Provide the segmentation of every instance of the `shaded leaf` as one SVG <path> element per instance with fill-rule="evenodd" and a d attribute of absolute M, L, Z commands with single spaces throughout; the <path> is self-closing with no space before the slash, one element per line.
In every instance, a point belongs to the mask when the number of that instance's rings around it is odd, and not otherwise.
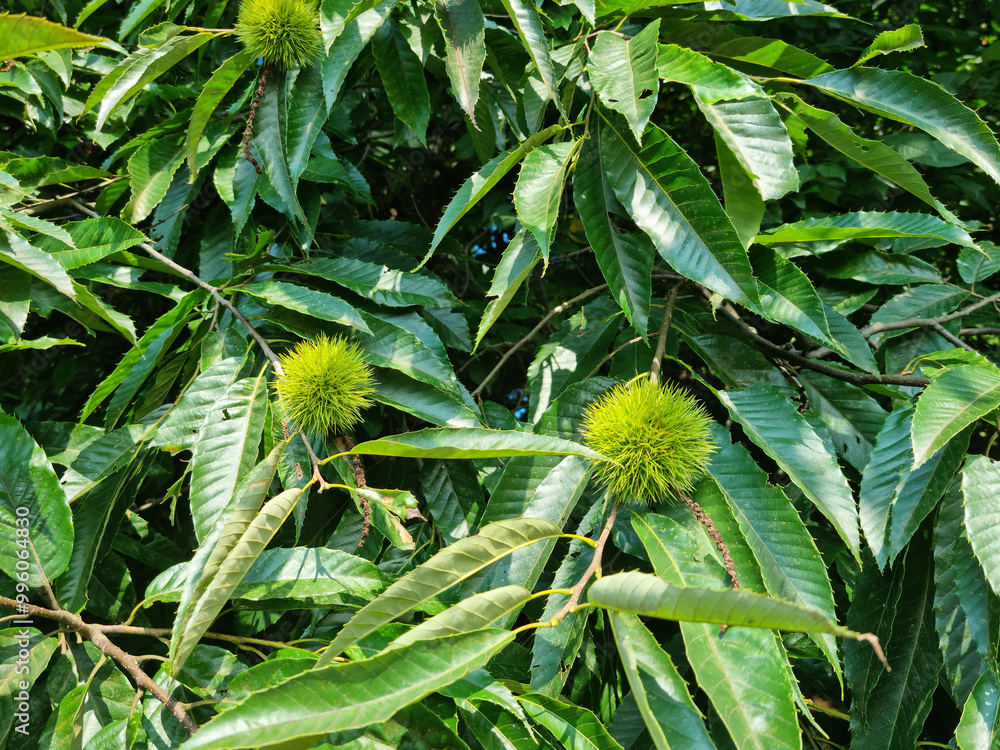
<path fill-rule="evenodd" d="M 445 40 L 446 50 L 446 68 L 456 99 L 475 125 L 475 109 L 479 96 L 480 79 L 486 56 L 485 41 L 485 20 L 478 0 L 435 0 L 434 14 Z"/>
<path fill-rule="evenodd" d="M 932 455 L 966 427 L 1000 406 L 1000 371 L 994 365 L 962 365 L 951 369 L 936 378 L 923 390 L 918 398 L 912 424 L 914 468 L 918 468 Z"/>
<path fill-rule="evenodd" d="M 995 501 L 1000 491 L 1000 463 L 991 461 L 983 456 L 975 456 L 967 462 L 963 471 L 962 488 L 965 500 L 965 521 L 967 533 L 975 554 L 983 568 L 986 578 L 994 592 L 1000 592 L 1000 517 L 1000 512 Z"/>

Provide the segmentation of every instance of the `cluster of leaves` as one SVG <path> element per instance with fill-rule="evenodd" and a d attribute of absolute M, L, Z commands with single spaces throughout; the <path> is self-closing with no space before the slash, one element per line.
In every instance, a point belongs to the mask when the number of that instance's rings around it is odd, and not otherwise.
<path fill-rule="evenodd" d="M 907 748 L 922 740 L 971 750 L 1000 744 L 997 594 L 1000 590 L 1000 462 L 996 462 L 1000 390 L 996 231 L 1000 153 L 994 133 L 1000 21 L 985 3 L 824 4 L 818 0 L 574 0 L 561 5 L 520 0 L 322 0 L 317 9 L 322 45 L 311 65 L 259 63 L 234 34 L 238 7 L 214 0 L 59 1 L 18 0 L 0 21 L 0 373 L 0 604 L 16 612 L 0 635 L 0 748 L 432 747 L 437 748 Z M 583 414 L 613 387 L 650 371 L 693 396 L 711 415 L 712 457 L 689 498 L 713 519 L 729 551 L 726 558 L 689 508 L 616 509 L 593 474 L 601 456 L 582 442 Z M 270 385 L 283 354 L 322 336 L 343 337 L 364 354 L 377 382 L 355 435 L 304 436 Z"/>

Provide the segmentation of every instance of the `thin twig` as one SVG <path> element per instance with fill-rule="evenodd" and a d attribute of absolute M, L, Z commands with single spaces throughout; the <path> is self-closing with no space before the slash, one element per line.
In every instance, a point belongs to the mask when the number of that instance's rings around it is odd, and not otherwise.
<path fill-rule="evenodd" d="M 972 313 L 985 306 L 1000 300 L 1000 291 L 952 313 L 931 318 L 912 317 L 901 320 L 875 323 L 862 328 L 861 332 L 866 338 L 879 332 L 919 327 L 931 327 L 949 322 Z"/>
<path fill-rule="evenodd" d="M 165 705 L 190 734 L 197 732 L 197 726 L 187 714 L 184 707 L 143 671 L 135 658 L 110 641 L 100 627 L 86 623 L 77 615 L 64 609 L 54 610 L 29 604 L 22 604 L 0 595 L 0 605 L 11 608 L 20 613 L 28 615 L 35 615 L 58 622 L 92 643 L 103 653 L 116 661 L 136 682 L 138 686 L 151 693 Z"/>
<path fill-rule="evenodd" d="M 679 292 L 685 281 L 681 281 L 672 288 L 669 294 L 665 305 L 663 322 L 659 331 L 659 337 L 650 370 L 649 376 L 651 384 L 659 384 L 659 377 L 666 346 L 667 335 L 671 322 L 673 309 Z"/>
<path fill-rule="evenodd" d="M 551 310 L 530 332 L 508 350 L 494 368 L 471 394 L 473 398 L 477 397 L 491 382 L 514 353 L 531 340 L 555 316 L 575 306 L 590 297 L 602 292 L 608 288 L 608 284 L 603 284 L 584 292 Z"/>
<path fill-rule="evenodd" d="M 90 626 L 106 634 L 140 635 L 158 638 L 171 636 L 173 631 L 169 628 L 151 628 L 119 624 L 111 625 L 95 625 Z M 277 649 L 289 648 L 289 643 L 249 637 L 244 637 L 209 631 L 203 634 L 202 639 L 218 640 L 232 643 L 238 646 L 264 646 Z"/>
<path fill-rule="evenodd" d="M 98 184 L 72 192 L 66 195 L 52 199 L 41 201 L 15 209 L 13 211 L 29 215 L 35 215 L 68 204 L 72 198 L 97 190 L 124 179 L 124 176 L 118 176 L 103 181 Z"/>
<path fill-rule="evenodd" d="M 777 345 L 756 333 L 749 325 L 729 310 L 725 304 L 718 309 L 730 320 L 739 326 L 744 336 L 750 340 L 755 346 L 776 357 L 839 380 L 861 386 L 876 384 L 923 387 L 929 384 L 929 379 L 919 376 L 895 375 L 889 374 L 883 375 L 867 373 L 859 373 L 845 370 L 813 360 Z"/>
<path fill-rule="evenodd" d="M 942 337 L 957 347 L 970 351 L 976 351 L 974 348 L 950 332 L 939 323 L 935 323 L 930 327 Z"/>
<path fill-rule="evenodd" d="M 572 590 L 572 595 L 566 604 L 553 616 L 551 623 L 556 624 L 560 621 L 576 607 L 589 580 L 600 570 L 603 553 L 618 513 L 619 505 L 614 503 L 607 521 L 595 546 L 592 561 Z"/>
<path fill-rule="evenodd" d="M 211 294 L 217 302 L 231 312 L 240 322 L 259 346 L 265 357 L 271 362 L 276 374 L 283 375 L 283 369 L 279 359 L 261 335 L 245 316 L 239 311 L 235 305 L 223 296 L 218 288 L 207 283 L 191 271 L 178 264 L 160 253 L 148 243 L 141 242 L 137 245 L 151 257 L 165 265 L 184 278 L 194 283 Z M 84 214 L 97 218 L 99 214 L 77 200 L 70 200 L 71 204 Z"/>

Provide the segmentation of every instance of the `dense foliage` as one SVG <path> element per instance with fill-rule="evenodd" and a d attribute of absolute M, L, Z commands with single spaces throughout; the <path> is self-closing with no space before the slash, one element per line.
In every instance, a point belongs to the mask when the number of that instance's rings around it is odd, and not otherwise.
<path fill-rule="evenodd" d="M 132 0 L 12 0 L 0 21 L 0 632 L 0 748 L 618 748 L 999 748 L 1000 430 L 999 195 L 1000 14 L 990 3 L 785 0 L 358 0 Z"/>

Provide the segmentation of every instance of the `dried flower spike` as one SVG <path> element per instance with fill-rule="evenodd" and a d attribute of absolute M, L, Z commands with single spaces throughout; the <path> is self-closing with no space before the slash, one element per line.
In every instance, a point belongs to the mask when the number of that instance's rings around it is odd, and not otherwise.
<path fill-rule="evenodd" d="M 646 377 L 616 386 L 585 411 L 583 419 L 584 443 L 607 458 L 595 464 L 595 475 L 614 500 L 638 508 L 646 508 L 674 497 L 675 493 L 691 491 L 694 479 L 705 469 L 715 448 L 710 439 L 709 429 L 712 419 L 697 402 L 678 387 L 651 383 Z"/>
<path fill-rule="evenodd" d="M 329 338 L 321 333 L 314 341 L 302 341 L 290 352 L 279 356 L 284 373 L 276 380 L 275 389 L 285 416 L 309 435 L 344 434 L 361 419 L 360 411 L 372 404 L 368 397 L 373 391 L 372 369 L 364 362 L 362 350 L 340 337 Z"/>
<path fill-rule="evenodd" d="M 316 7 L 308 0 L 243 0 L 240 6 L 236 29 L 237 35 L 246 50 L 256 57 L 284 69 L 308 65 L 318 54 L 321 43 L 321 35 L 318 25 Z"/>

